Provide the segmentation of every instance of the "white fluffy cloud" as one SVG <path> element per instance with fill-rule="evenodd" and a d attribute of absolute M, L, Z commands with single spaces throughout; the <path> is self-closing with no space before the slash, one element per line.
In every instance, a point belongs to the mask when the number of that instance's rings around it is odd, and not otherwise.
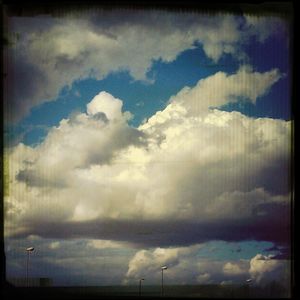
<path fill-rule="evenodd" d="M 249 272 L 251 276 L 257 284 L 265 285 L 264 284 L 274 281 L 280 282 L 284 286 L 288 286 L 290 278 L 291 270 L 290 262 L 285 260 L 281 260 L 273 259 L 271 255 L 267 256 L 261 254 L 257 254 L 256 256 L 251 259 Z"/>
<path fill-rule="evenodd" d="M 249 277 L 253 279 L 256 285 L 264 285 L 273 281 L 280 283 L 284 286 L 288 286 L 290 270 L 288 261 L 278 260 L 259 254 L 249 260 L 243 259 L 233 261 L 215 260 L 199 257 L 203 246 L 198 244 L 191 247 L 169 248 L 158 248 L 151 250 L 141 250 L 136 253 L 129 263 L 127 272 L 124 280 L 124 284 L 129 284 L 136 281 L 140 278 L 146 277 L 148 285 L 159 281 L 161 274 L 160 266 L 168 265 L 168 269 L 165 272 L 165 280 L 173 283 L 182 284 L 230 284 L 234 283 L 244 284 Z"/>
<path fill-rule="evenodd" d="M 94 97 L 90 103 L 88 103 L 87 108 L 87 114 L 91 115 L 95 115 L 98 113 L 104 113 L 106 117 L 110 120 L 116 120 L 121 118 L 122 112 L 122 101 L 113 97 L 113 96 L 108 93 L 104 92 L 100 92 L 97 96 Z"/>
<path fill-rule="evenodd" d="M 136 129 L 126 124 L 130 114 L 121 112 L 122 101 L 104 92 L 99 93 L 87 106 L 87 112 L 62 120 L 58 126 L 51 129 L 44 142 L 34 148 L 20 144 L 12 149 L 9 157 L 11 182 L 5 204 L 6 218 L 6 233 L 53 235 L 58 234 L 87 236 L 103 239 L 125 240 L 139 243 L 161 243 L 188 244 L 213 239 L 236 240 L 248 238 L 283 242 L 288 235 L 289 225 L 289 170 L 291 127 L 290 122 L 265 118 L 253 119 L 236 112 L 228 112 L 208 108 L 230 102 L 232 97 L 246 97 L 253 101 L 268 90 L 279 77 L 278 72 L 273 70 L 263 73 L 243 69 L 232 75 L 222 74 L 224 90 L 219 86 L 220 72 L 200 82 L 193 89 L 185 90 L 174 97 L 163 111 L 158 112 L 145 123 Z M 211 98 L 210 104 L 201 95 L 208 95 L 219 89 L 217 103 Z M 250 86 L 246 88 L 235 87 L 241 77 Z M 160 232 L 161 222 L 165 222 L 164 227 L 169 234 Z M 152 238 L 148 238 L 139 231 L 151 233 Z M 259 87 L 253 95 L 251 91 L 257 87 L 259 81 Z M 192 109 L 197 104 L 202 110 Z M 61 225 L 65 231 L 58 230 Z"/>
<path fill-rule="evenodd" d="M 153 250 L 141 250 L 136 253 L 129 263 L 127 272 L 123 283 L 128 284 L 135 282 L 140 278 L 145 277 L 147 278 L 147 284 L 152 284 L 159 281 L 161 277 L 161 267 L 165 265 L 169 268 L 165 272 L 165 281 L 180 284 L 192 284 L 199 283 L 203 284 L 210 283 L 217 283 L 218 277 L 223 278 L 222 270 L 223 262 L 219 261 L 210 261 L 197 258 L 197 255 L 202 248 L 202 244 L 197 244 L 190 247 L 168 248 L 157 248 Z"/>
<path fill-rule="evenodd" d="M 259 254 L 249 260 L 243 259 L 232 261 L 216 260 L 212 260 L 198 256 L 203 246 L 199 244 L 191 247 L 169 248 L 158 248 L 151 250 L 142 250 L 138 251 L 128 264 L 128 270 L 124 280 L 124 284 L 129 284 L 136 281 L 140 278 L 147 277 L 147 283 L 152 284 L 159 281 L 161 274 L 161 266 L 169 266 L 165 273 L 166 281 L 179 284 L 196 284 L 229 284 L 236 283 L 244 284 L 249 277 L 253 279 L 255 284 L 264 285 L 276 281 L 284 286 L 288 286 L 290 278 L 290 266 L 288 261 L 274 259 L 270 256 L 266 256 Z"/>
<path fill-rule="evenodd" d="M 242 66 L 236 74 L 229 75 L 223 72 L 219 72 L 207 78 L 200 80 L 196 86 L 192 88 L 184 88 L 175 96 L 170 99 L 174 102 L 178 102 L 186 107 L 191 114 L 197 115 L 204 110 L 206 111 L 208 107 L 218 107 L 225 104 L 238 101 L 241 98 L 245 98 L 255 103 L 258 97 L 262 96 L 281 76 L 278 70 L 274 69 L 264 73 L 254 72 L 250 66 Z"/>
<path fill-rule="evenodd" d="M 55 99 L 61 89 L 65 86 L 70 86 L 74 81 L 92 77 L 100 80 L 112 72 L 128 70 L 134 79 L 141 80 L 147 79 L 147 73 L 151 68 L 153 61 L 160 59 L 165 62 L 172 62 L 182 51 L 195 48 L 195 42 L 201 44 L 206 55 L 214 61 L 218 61 L 225 52 L 240 57 L 240 44 L 246 43 L 251 35 L 263 36 L 262 41 L 267 37 L 275 33 L 271 28 L 285 27 L 283 20 L 263 18 L 258 31 L 255 20 L 249 17 L 242 27 L 240 19 L 230 15 L 217 15 L 211 16 L 203 14 L 179 13 L 171 13 L 159 11 L 140 11 L 120 10 L 111 12 L 98 10 L 98 12 L 64 15 L 64 18 L 38 17 L 33 18 L 19 17 L 11 19 L 9 31 L 18 33 L 19 37 L 14 47 L 8 50 L 8 59 L 7 63 L 8 75 L 5 84 L 7 92 L 6 115 L 9 121 L 16 121 L 28 114 L 31 108 L 41 103 Z M 277 27 L 270 26 L 270 22 Z"/>

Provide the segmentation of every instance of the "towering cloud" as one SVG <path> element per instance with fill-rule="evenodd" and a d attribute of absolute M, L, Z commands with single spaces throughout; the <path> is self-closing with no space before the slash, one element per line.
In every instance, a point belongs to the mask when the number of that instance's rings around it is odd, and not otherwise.
<path fill-rule="evenodd" d="M 236 112 L 227 112 L 209 108 L 227 103 L 241 96 L 254 101 L 281 77 L 276 69 L 263 73 L 253 72 L 249 69 L 242 68 L 235 74 L 218 73 L 201 81 L 193 88 L 185 88 L 171 99 L 167 107 L 153 116 L 138 128 L 131 127 L 126 123 L 131 114 L 122 111 L 122 101 L 105 92 L 100 92 L 87 106 L 87 112 L 62 120 L 58 126 L 51 129 L 44 142 L 33 148 L 19 143 L 9 155 L 11 183 L 6 203 L 6 233 L 16 235 L 36 234 L 47 237 L 85 237 L 126 241 L 148 246 L 187 245 L 215 239 L 232 241 L 249 239 L 268 240 L 280 243 L 288 243 L 290 213 L 289 167 L 290 151 L 290 122 L 265 118 L 253 119 Z M 247 88 L 240 87 L 244 81 L 248 83 Z M 224 82 L 223 89 L 219 82 Z M 217 95 L 212 97 L 216 89 Z"/>
<path fill-rule="evenodd" d="M 95 96 L 89 104 L 88 102 L 87 109 L 87 114 L 90 115 L 96 115 L 99 113 L 105 114 L 102 116 L 105 117 L 109 120 L 121 119 L 120 118 L 122 114 L 121 108 L 122 110 L 122 101 L 113 97 L 113 96 L 105 92 L 102 92 L 98 94 L 100 95 Z"/>

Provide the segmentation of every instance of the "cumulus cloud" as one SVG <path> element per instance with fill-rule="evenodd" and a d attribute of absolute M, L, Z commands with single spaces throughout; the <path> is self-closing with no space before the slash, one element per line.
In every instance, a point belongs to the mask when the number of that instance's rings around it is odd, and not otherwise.
<path fill-rule="evenodd" d="M 100 92 L 97 96 L 94 97 L 90 103 L 88 103 L 87 108 L 87 114 L 92 115 L 96 115 L 99 113 L 104 113 L 107 119 L 110 120 L 120 119 L 122 114 L 122 101 L 119 99 L 114 98 L 113 96 L 108 93 L 104 92 Z"/>
<path fill-rule="evenodd" d="M 69 172 L 95 164 L 105 165 L 113 158 L 115 151 L 119 150 L 123 147 L 130 145 L 142 145 L 143 141 L 143 133 L 127 125 L 129 114 L 121 113 L 122 103 L 123 102 L 104 92 L 100 92 L 87 106 L 87 114 L 84 113 L 73 116 L 69 119 L 63 119 L 58 126 L 50 130 L 46 140 L 34 150 L 35 154 L 31 155 L 32 151 L 28 151 L 28 160 L 24 157 L 27 162 L 29 160 L 34 161 L 32 165 L 20 171 L 17 175 L 18 180 L 25 182 L 32 186 L 52 186 L 61 187 L 67 185 L 66 181 L 70 180 L 72 176 Z M 20 143 L 19 147 L 20 151 L 25 148 L 30 149 Z"/>
<path fill-rule="evenodd" d="M 139 250 L 130 261 L 128 267 L 123 283 L 128 284 L 135 282 L 140 278 L 147 276 L 147 283 L 152 284 L 159 281 L 161 274 L 160 266 L 168 265 L 168 269 L 165 272 L 166 281 L 179 284 L 231 284 L 236 283 L 245 284 L 246 280 L 251 277 L 256 285 L 264 285 L 275 281 L 287 287 L 290 279 L 290 267 L 288 261 L 278 260 L 274 259 L 270 256 L 265 256 L 258 254 L 254 257 L 250 259 L 243 259 L 232 261 L 208 259 L 197 255 L 201 253 L 203 245 L 198 244 L 190 247 L 168 248 L 158 248 L 151 250 Z"/>
<path fill-rule="evenodd" d="M 159 281 L 161 276 L 161 266 L 165 265 L 169 268 L 165 271 L 165 281 L 180 284 L 194 284 L 199 283 L 203 284 L 210 283 L 219 283 L 218 280 L 225 277 L 222 274 L 222 268 L 223 262 L 219 261 L 204 260 L 197 258 L 197 254 L 201 251 L 202 246 L 201 244 L 197 244 L 190 247 L 168 248 L 158 248 L 151 250 L 139 250 L 130 261 L 128 266 L 128 270 L 125 276 L 123 283 L 128 284 L 135 282 L 140 278 L 147 276 L 147 283 L 152 284 Z"/>
<path fill-rule="evenodd" d="M 122 112 L 122 101 L 102 91 L 87 105 L 87 112 L 62 120 L 58 126 L 51 129 L 44 142 L 34 148 L 20 144 L 12 149 L 9 157 L 11 182 L 5 202 L 6 222 L 6 234 L 22 236 L 33 234 L 49 237 L 85 237 L 129 242 L 148 246 L 189 245 L 215 239 L 233 241 L 249 239 L 273 241 L 277 243 L 289 244 L 290 216 L 290 190 L 289 177 L 291 122 L 265 118 L 249 118 L 237 112 L 227 112 L 209 108 L 231 101 L 232 97 L 245 97 L 251 101 L 265 93 L 280 76 L 276 70 L 260 73 L 242 69 L 232 75 L 220 74 L 229 87 L 218 93 L 216 103 L 211 96 L 210 104 L 201 95 L 209 95 L 219 88 L 219 72 L 199 83 L 193 88 L 185 89 L 172 98 L 165 109 L 157 113 L 138 128 L 130 127 L 127 123 L 130 114 Z M 245 89 L 235 86 L 242 76 L 250 86 Z M 201 106 L 200 110 L 194 109 L 195 105 Z"/>
<path fill-rule="evenodd" d="M 7 77 L 5 82 L 6 94 L 6 116 L 8 121 L 17 121 L 29 113 L 31 108 L 44 102 L 54 100 L 64 86 L 70 87 L 74 81 L 86 78 L 102 79 L 112 72 L 128 71 L 135 80 L 148 80 L 147 73 L 151 68 L 153 61 L 160 60 L 167 62 L 174 61 L 179 54 L 185 50 L 194 48 L 196 43 L 201 45 L 206 55 L 212 60 L 217 61 L 225 54 L 231 54 L 237 57 L 241 56 L 240 44 L 246 43 L 252 35 L 262 36 L 261 41 L 276 32 L 270 24 L 269 18 L 265 17 L 257 30 L 253 18 L 247 18 L 242 27 L 240 19 L 231 15 L 214 15 L 152 11 L 127 10 L 109 11 L 99 10 L 95 13 L 83 12 L 79 14 L 66 14 L 63 18 L 39 17 L 30 18 L 26 17 L 11 17 L 9 31 L 18 33 L 19 38 L 12 48 L 7 49 Z M 278 19 L 276 28 L 285 26 L 284 22 Z M 269 30 L 260 29 L 265 27 Z"/>
<path fill-rule="evenodd" d="M 237 284 L 245 284 L 248 277 L 252 278 L 255 284 L 263 286 L 274 281 L 288 287 L 290 276 L 290 266 L 288 261 L 272 259 L 272 256 L 265 256 L 258 254 L 254 257 L 250 259 L 243 259 L 232 261 L 210 259 L 199 256 L 204 246 L 203 244 L 197 244 L 190 247 L 168 248 L 157 248 L 150 250 L 139 250 L 130 261 L 128 265 L 128 270 L 125 276 L 123 283 L 128 284 L 135 282 L 140 278 L 147 276 L 147 282 L 151 284 L 160 280 L 160 267 L 164 265 L 169 266 L 165 273 L 166 281 L 179 284 Z"/>
<path fill-rule="evenodd" d="M 256 256 L 251 259 L 249 272 L 251 276 L 254 280 L 256 284 L 264 285 L 273 281 L 276 281 L 280 283 L 284 286 L 288 286 L 290 278 L 291 270 L 290 262 L 286 260 L 282 260 L 274 259 L 272 255 L 266 256 L 261 254 L 257 254 Z"/>
<path fill-rule="evenodd" d="M 178 263 L 178 259 L 179 251 L 181 251 L 183 255 L 191 250 L 189 248 L 179 249 L 168 249 L 156 248 L 153 252 L 146 250 L 142 250 L 136 253 L 132 260 L 129 262 L 128 271 L 126 275 L 128 277 L 134 277 L 135 280 L 144 277 L 145 274 L 155 274 L 158 279 L 160 276 L 160 268 L 164 265 L 168 264 L 173 266 Z"/>
<path fill-rule="evenodd" d="M 197 115 L 202 111 L 205 110 L 209 107 L 217 107 L 232 102 L 236 102 L 242 98 L 247 99 L 254 103 L 256 102 L 257 98 L 265 94 L 274 83 L 280 79 L 281 75 L 277 69 L 272 70 L 264 73 L 254 72 L 251 67 L 246 65 L 241 67 L 235 74 L 229 75 L 223 72 L 219 72 L 207 78 L 200 80 L 196 86 L 192 88 L 184 88 L 175 96 L 170 99 L 175 103 L 177 102 L 182 103 L 188 109 L 189 113 Z M 212 87 L 218 87 L 213 90 Z"/>

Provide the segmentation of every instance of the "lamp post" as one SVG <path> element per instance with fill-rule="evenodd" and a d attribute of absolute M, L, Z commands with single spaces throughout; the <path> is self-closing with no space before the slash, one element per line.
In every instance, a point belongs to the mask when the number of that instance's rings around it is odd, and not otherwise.
<path fill-rule="evenodd" d="M 162 274 L 161 285 L 162 283 L 161 288 L 161 296 L 165 295 L 164 294 L 163 281 L 163 271 L 167 269 L 167 266 L 162 266 L 161 269 Z"/>
<path fill-rule="evenodd" d="M 250 287 L 252 283 L 252 279 L 250 278 L 246 280 L 246 294 L 248 298 L 251 296 L 251 288 Z"/>
<path fill-rule="evenodd" d="M 141 296 L 141 291 L 142 281 L 146 280 L 143 278 L 142 277 L 139 281 L 139 296 Z"/>
<path fill-rule="evenodd" d="M 26 249 L 27 254 L 27 258 L 26 273 L 26 278 L 27 288 L 29 285 L 29 280 L 28 282 L 29 276 L 28 278 L 29 272 L 29 259 L 30 253 L 34 251 L 34 247 L 30 247 Z"/>

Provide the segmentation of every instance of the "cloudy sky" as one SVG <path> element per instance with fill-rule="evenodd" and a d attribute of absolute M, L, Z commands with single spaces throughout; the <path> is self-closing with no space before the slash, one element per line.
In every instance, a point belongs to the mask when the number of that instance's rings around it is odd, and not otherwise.
<path fill-rule="evenodd" d="M 10 16 L 7 21 L 9 43 L 5 50 L 6 59 L 5 96 L 5 245 L 7 277 L 26 277 L 26 248 L 33 245 L 36 251 L 31 255 L 30 276 L 52 278 L 55 285 L 103 285 L 136 284 L 141 277 L 146 279 L 145 284 L 160 284 L 160 266 L 167 265 L 165 284 L 218 284 L 243 283 L 251 277 L 254 283 L 260 285 L 276 280 L 288 285 L 290 274 L 291 179 L 290 174 L 292 119 L 291 109 L 290 36 L 288 21 L 280 16 L 235 15 L 226 13 L 208 14 L 192 11 L 181 12 L 161 10 L 77 10 L 63 15 Z"/>

